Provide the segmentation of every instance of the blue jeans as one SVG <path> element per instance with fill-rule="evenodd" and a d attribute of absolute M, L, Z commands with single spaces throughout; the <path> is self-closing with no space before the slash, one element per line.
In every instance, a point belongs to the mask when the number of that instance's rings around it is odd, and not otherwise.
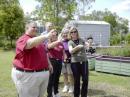
<path fill-rule="evenodd" d="M 71 63 L 71 66 L 74 78 L 74 97 L 79 97 L 80 93 L 80 78 L 82 75 L 82 84 L 81 93 L 81 97 L 87 97 L 88 85 L 88 74 L 89 76 L 88 71 L 88 61 L 84 62 L 79 62 Z"/>

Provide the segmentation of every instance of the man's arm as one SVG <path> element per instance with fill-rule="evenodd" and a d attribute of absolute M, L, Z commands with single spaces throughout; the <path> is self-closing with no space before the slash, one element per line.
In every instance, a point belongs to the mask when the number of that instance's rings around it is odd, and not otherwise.
<path fill-rule="evenodd" d="M 54 47 L 60 43 L 60 41 L 56 40 L 58 41 L 51 42 L 53 43 L 48 43 L 48 44 L 47 48 L 50 49 L 54 48 Z"/>
<path fill-rule="evenodd" d="M 26 45 L 25 48 L 26 49 L 30 49 L 38 45 L 44 41 L 45 40 L 49 38 L 52 34 L 52 30 L 53 31 L 52 29 L 50 32 L 44 35 L 39 36 L 32 38 L 28 40 Z"/>
<path fill-rule="evenodd" d="M 47 45 L 48 49 L 52 49 L 53 48 L 64 40 L 62 39 L 61 34 L 59 34 L 58 39 L 58 40 L 51 43 L 48 43 L 48 47 Z"/>

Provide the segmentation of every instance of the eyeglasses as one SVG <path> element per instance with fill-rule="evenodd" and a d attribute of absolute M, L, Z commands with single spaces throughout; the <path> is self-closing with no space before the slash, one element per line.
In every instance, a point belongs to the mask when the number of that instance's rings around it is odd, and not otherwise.
<path fill-rule="evenodd" d="M 77 33 L 77 31 L 72 31 L 74 32 L 69 32 L 72 33 Z"/>

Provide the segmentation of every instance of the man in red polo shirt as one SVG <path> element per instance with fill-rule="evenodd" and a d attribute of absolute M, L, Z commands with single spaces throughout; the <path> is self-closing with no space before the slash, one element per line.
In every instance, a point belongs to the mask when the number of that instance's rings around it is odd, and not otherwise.
<path fill-rule="evenodd" d="M 46 50 L 46 46 L 42 42 L 52 36 L 52 34 L 53 30 L 52 30 L 48 33 L 44 35 L 38 36 L 36 38 L 37 27 L 36 23 L 32 22 L 28 24 L 26 26 L 26 30 L 24 35 L 23 35 L 17 40 L 16 45 L 16 53 L 15 57 L 13 61 L 12 78 L 14 82 L 18 92 L 19 97 L 43 97 L 43 95 L 46 89 L 48 84 L 49 74 L 49 69 L 51 73 L 52 71 L 52 67 L 50 63 L 49 62 Z"/>

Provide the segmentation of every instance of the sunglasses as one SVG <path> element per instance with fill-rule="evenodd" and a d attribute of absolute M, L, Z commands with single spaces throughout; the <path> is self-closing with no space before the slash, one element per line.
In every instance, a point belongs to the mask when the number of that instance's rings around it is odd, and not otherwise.
<path fill-rule="evenodd" d="M 77 33 L 77 31 L 72 31 L 74 32 L 69 32 L 72 33 Z"/>
<path fill-rule="evenodd" d="M 36 28 L 38 27 L 31 27 L 35 29 Z"/>

